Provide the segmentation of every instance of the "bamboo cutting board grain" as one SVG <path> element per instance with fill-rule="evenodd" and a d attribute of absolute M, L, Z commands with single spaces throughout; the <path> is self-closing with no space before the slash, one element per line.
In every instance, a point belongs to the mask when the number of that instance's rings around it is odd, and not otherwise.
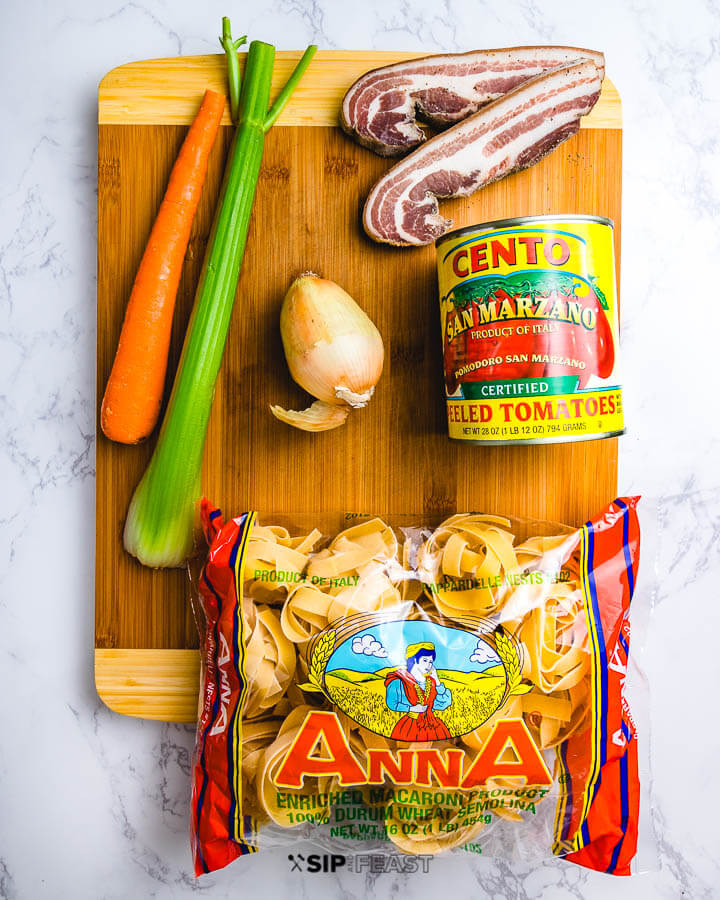
<path fill-rule="evenodd" d="M 370 186 L 392 164 L 355 145 L 335 125 L 342 93 L 362 71 L 418 54 L 398 53 L 319 52 L 280 121 L 268 134 L 234 315 L 214 402 L 205 454 L 203 492 L 230 516 L 254 507 L 262 514 L 311 513 L 328 524 L 333 513 L 413 514 L 419 522 L 461 510 L 484 510 L 580 524 L 616 495 L 617 439 L 545 446 L 479 448 L 447 440 L 434 248 L 396 249 L 373 244 L 363 234 L 358 218 Z M 98 427 L 96 538 L 96 684 L 103 701 L 121 713 L 174 721 L 195 721 L 199 670 L 197 630 L 190 609 L 188 575 L 182 570 L 148 571 L 124 553 L 121 538 L 127 504 L 151 454 L 154 439 L 137 448 L 111 444 Z M 129 291 L 177 151 L 206 86 L 223 91 L 224 57 L 208 56 L 133 63 L 108 73 L 99 88 L 98 185 L 98 395 L 100 399 L 110 370 Z M 340 283 L 370 315 L 385 339 L 386 366 L 372 403 L 336 431 L 313 435 L 291 429 L 269 415 L 269 403 L 301 409 L 309 400 L 288 376 L 278 331 L 279 306 L 292 278 L 308 268 Z M 619 96 L 606 78 L 601 99 L 577 135 L 536 166 L 493 185 L 468 198 L 441 204 L 459 226 L 510 216 L 574 213 L 608 216 L 615 221 L 616 254 L 619 268 L 621 179 L 621 121 Z M 227 124 L 216 143 L 191 238 L 178 297 L 167 386 L 176 367 L 232 132 Z M 277 91 L 300 54 L 279 53 L 273 91 Z"/>

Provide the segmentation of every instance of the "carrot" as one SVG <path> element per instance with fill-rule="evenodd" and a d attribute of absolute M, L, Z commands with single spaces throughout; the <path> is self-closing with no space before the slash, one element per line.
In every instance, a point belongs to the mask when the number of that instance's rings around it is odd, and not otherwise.
<path fill-rule="evenodd" d="M 106 436 L 113 441 L 129 444 L 138 443 L 151 433 L 159 416 L 166 373 L 174 307 L 184 259 L 207 168 L 209 156 L 225 106 L 225 96 L 207 89 L 201 105 L 184 141 L 172 170 L 166 192 L 156 218 L 131 291 L 115 357 L 101 406 L 101 427 Z"/>

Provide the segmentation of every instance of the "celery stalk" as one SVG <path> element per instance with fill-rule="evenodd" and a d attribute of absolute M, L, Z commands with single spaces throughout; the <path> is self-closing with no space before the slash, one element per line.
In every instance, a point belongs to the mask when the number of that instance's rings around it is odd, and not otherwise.
<path fill-rule="evenodd" d="M 174 384 L 153 456 L 131 500 L 124 530 L 124 547 L 144 565 L 155 567 L 180 567 L 192 553 L 195 506 L 201 491 L 200 483 L 203 451 L 214 391 L 229 328 L 263 152 L 275 51 L 274 46 L 255 40 L 249 46 L 239 100 L 237 126 L 227 162 L 221 192 Z M 291 79 L 310 62 L 306 53 Z M 230 43 L 229 25 L 224 25 L 226 40 Z"/>

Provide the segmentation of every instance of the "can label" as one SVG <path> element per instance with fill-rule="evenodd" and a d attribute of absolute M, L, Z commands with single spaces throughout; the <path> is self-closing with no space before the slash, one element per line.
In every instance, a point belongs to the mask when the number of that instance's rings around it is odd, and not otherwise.
<path fill-rule="evenodd" d="M 618 321 L 612 228 L 608 220 L 572 216 L 517 219 L 461 230 L 446 236 L 437 245 L 445 383 L 450 438 L 484 443 L 551 442 L 589 439 L 622 433 L 624 426 L 618 362 Z"/>

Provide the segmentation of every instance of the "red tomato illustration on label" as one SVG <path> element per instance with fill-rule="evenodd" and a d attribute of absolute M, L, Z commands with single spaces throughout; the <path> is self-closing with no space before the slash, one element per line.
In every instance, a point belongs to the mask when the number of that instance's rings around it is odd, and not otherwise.
<path fill-rule="evenodd" d="M 608 319 L 596 295 L 593 291 L 582 302 L 582 324 L 557 320 L 546 323 L 547 329 L 536 334 L 534 351 L 540 371 L 539 377 L 578 375 L 578 389 L 586 387 L 591 376 L 595 375 L 603 379 L 610 377 L 614 367 L 614 344 Z M 548 308 L 555 303 L 562 304 L 569 298 L 556 295 L 549 298 Z"/>

